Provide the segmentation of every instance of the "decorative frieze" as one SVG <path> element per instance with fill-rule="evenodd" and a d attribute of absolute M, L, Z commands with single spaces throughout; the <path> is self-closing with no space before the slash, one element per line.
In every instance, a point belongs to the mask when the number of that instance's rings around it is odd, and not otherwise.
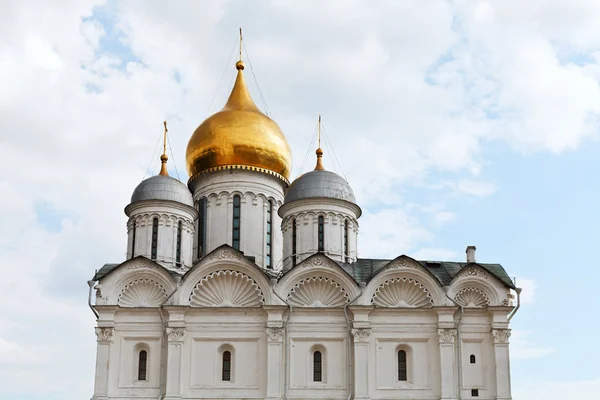
<path fill-rule="evenodd" d="M 268 342 L 281 342 L 283 341 L 283 337 L 285 333 L 285 328 L 279 327 L 267 327 L 266 330 L 267 338 Z"/>
<path fill-rule="evenodd" d="M 250 277 L 240 272 L 228 270 L 220 270 L 212 273 L 201 279 L 194 289 L 190 297 L 190 306 L 195 307 L 260 307 L 264 302 L 264 297 L 257 283 Z"/>
<path fill-rule="evenodd" d="M 390 269 L 414 268 L 418 268 L 420 266 L 415 262 L 405 258 L 401 258 L 399 259 L 393 260 L 392 262 L 388 264 L 387 268 Z"/>
<path fill-rule="evenodd" d="M 232 250 L 228 249 L 222 249 L 217 251 L 210 255 L 210 259 L 213 260 L 234 259 L 240 260 L 240 255 L 236 252 Z"/>
<path fill-rule="evenodd" d="M 151 264 L 150 262 L 138 261 L 137 262 L 133 262 L 127 267 L 129 270 L 133 270 L 146 269 L 155 270 L 159 268 L 155 265 Z"/>
<path fill-rule="evenodd" d="M 457 330 L 455 329 L 451 329 L 445 328 L 447 329 L 438 329 L 439 342 L 442 343 L 454 343 L 457 335 Z"/>
<path fill-rule="evenodd" d="M 182 342 L 185 334 L 185 328 L 177 327 L 175 328 L 167 327 L 166 330 L 169 342 Z"/>
<path fill-rule="evenodd" d="M 349 297 L 345 290 L 336 282 L 330 279 L 321 277 L 312 277 L 303 280 L 296 284 L 287 297 L 288 302 L 293 306 L 302 307 L 340 307 L 349 302 Z"/>
<path fill-rule="evenodd" d="M 161 305 L 168 296 L 167 291 L 160 284 L 153 280 L 149 279 L 137 279 L 127 284 L 120 294 L 117 303 L 120 307 L 157 307 Z"/>
<path fill-rule="evenodd" d="M 326 267 L 331 268 L 333 267 L 332 262 L 328 259 L 324 257 L 320 256 L 316 256 L 308 259 L 303 262 L 302 265 L 306 267 Z"/>
<path fill-rule="evenodd" d="M 355 328 L 351 331 L 354 338 L 354 342 L 357 343 L 368 343 L 369 341 L 370 336 L 371 332 L 371 328 Z"/>
<path fill-rule="evenodd" d="M 493 329 L 492 331 L 492 335 L 494 339 L 494 343 L 497 344 L 508 344 L 511 333 L 511 329 Z"/>
<path fill-rule="evenodd" d="M 376 289 L 371 301 L 372 304 L 383 307 L 397 308 L 402 307 L 410 308 L 433 307 L 433 300 L 428 290 L 419 282 L 409 278 L 394 278 L 383 283 Z"/>
<path fill-rule="evenodd" d="M 482 268 L 474 266 L 470 266 L 461 270 L 458 275 L 458 277 L 473 277 L 485 279 L 488 279 L 488 275 Z"/>
<path fill-rule="evenodd" d="M 112 338 L 114 334 L 114 327 L 96 327 L 95 330 L 98 342 L 103 342 L 108 343 L 112 342 Z"/>
<path fill-rule="evenodd" d="M 490 301 L 488 296 L 482 291 L 476 288 L 472 287 L 468 287 L 459 291 L 453 299 L 460 305 L 467 308 L 485 308 L 490 305 Z"/>

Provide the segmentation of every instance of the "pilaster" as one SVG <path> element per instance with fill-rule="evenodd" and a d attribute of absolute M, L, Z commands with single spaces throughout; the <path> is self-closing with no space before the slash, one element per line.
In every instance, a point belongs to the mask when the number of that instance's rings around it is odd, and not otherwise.
<path fill-rule="evenodd" d="M 267 306 L 263 309 L 268 313 L 266 328 L 267 350 L 267 390 L 266 399 L 273 400 L 277 400 L 281 399 L 284 393 L 283 388 L 285 376 L 284 351 L 286 350 L 284 346 L 286 335 L 283 318 L 283 314 L 287 308 L 279 306 Z"/>
<path fill-rule="evenodd" d="M 509 340 L 511 332 L 510 329 L 492 329 L 492 335 L 494 342 L 494 347 L 496 371 L 497 400 L 511 400 L 510 368 L 509 353 Z"/>
<path fill-rule="evenodd" d="M 110 348 L 114 334 L 114 327 L 96 327 L 95 331 L 97 338 L 97 349 L 96 370 L 93 400 L 108 400 L 109 366 L 110 368 Z"/>
<path fill-rule="evenodd" d="M 440 357 L 441 385 L 441 400 L 457 400 L 457 395 L 458 377 L 455 372 L 457 363 L 456 352 L 457 345 L 456 341 L 458 334 L 454 320 L 454 314 L 457 308 L 455 307 L 442 307 L 437 310 L 438 314 L 438 330 Z"/>
<path fill-rule="evenodd" d="M 370 338 L 371 334 L 371 327 L 360 327 L 358 328 L 353 328 L 351 332 L 353 336 L 354 346 L 354 399 L 369 399 L 369 389 L 368 382 L 369 372 L 368 367 Z"/>
<path fill-rule="evenodd" d="M 165 400 L 170 400 L 181 399 L 181 378 L 182 350 L 185 333 L 185 327 L 166 327 L 167 345 L 167 363 L 166 368 L 167 376 L 166 383 Z"/>

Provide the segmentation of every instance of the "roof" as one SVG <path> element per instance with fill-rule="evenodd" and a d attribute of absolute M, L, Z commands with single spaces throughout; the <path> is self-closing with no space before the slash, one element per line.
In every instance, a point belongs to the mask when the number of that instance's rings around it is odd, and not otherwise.
<path fill-rule="evenodd" d="M 343 200 L 353 203 L 356 203 L 354 192 L 346 180 L 340 176 L 333 172 L 324 170 L 314 170 L 302 175 L 291 184 L 286 193 L 284 202 L 287 203 L 296 200 L 310 198 L 331 198 Z"/>
<path fill-rule="evenodd" d="M 422 261 L 414 260 L 419 263 L 435 277 L 442 286 L 448 286 L 457 274 L 464 268 L 475 265 L 483 268 L 498 279 L 508 287 L 516 290 L 516 286 L 505 270 L 500 264 L 479 263 L 467 263 L 443 261 Z M 393 260 L 379 259 L 363 259 L 359 258 L 356 263 L 351 264 L 343 263 L 337 263 L 358 282 L 368 282 L 382 269 Z"/>
<path fill-rule="evenodd" d="M 189 206 L 193 206 L 193 201 L 192 196 L 188 188 L 185 184 L 178 180 L 169 176 L 162 175 L 158 175 L 149 178 L 141 182 L 135 189 L 131 198 L 131 203 L 146 200 L 167 200 L 174 201 L 185 204 Z"/>

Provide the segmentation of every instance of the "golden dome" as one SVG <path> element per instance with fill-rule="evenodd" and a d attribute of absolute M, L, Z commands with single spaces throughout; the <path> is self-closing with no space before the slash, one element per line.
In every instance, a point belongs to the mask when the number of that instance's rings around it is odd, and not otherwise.
<path fill-rule="evenodd" d="M 221 169 L 246 169 L 259 171 L 275 175 L 287 183 L 291 170 L 291 150 L 282 132 L 277 124 L 259 110 L 253 101 L 246 86 L 243 75 L 244 64 L 240 61 L 236 62 L 237 76 L 234 86 L 227 102 L 223 109 L 208 118 L 196 129 L 188 143 L 186 154 L 187 168 L 191 181 L 199 174 Z"/>

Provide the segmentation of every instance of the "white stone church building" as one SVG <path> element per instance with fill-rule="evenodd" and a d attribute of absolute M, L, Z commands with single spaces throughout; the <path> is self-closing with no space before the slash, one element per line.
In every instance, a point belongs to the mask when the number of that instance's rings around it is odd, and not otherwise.
<path fill-rule="evenodd" d="M 161 173 L 139 183 L 126 207 L 128 240 L 126 260 L 118 264 L 105 264 L 90 281 L 90 306 L 97 317 L 97 359 L 93 400 L 158 399 L 340 399 L 486 399 L 511 400 L 509 349 L 509 321 L 519 307 L 511 292 L 520 293 L 501 265 L 476 263 L 474 246 L 468 246 L 466 262 L 424 261 L 401 255 L 389 260 L 358 258 L 358 232 L 361 210 L 347 181 L 322 167 L 322 150 L 318 148 L 316 168 L 290 183 L 291 150 L 279 126 L 256 107 L 248 92 L 243 75 L 244 64 L 238 60 L 236 81 L 224 109 L 205 120 L 193 133 L 185 153 L 190 180 L 186 184 L 167 175 L 167 154 L 161 155 Z"/>

